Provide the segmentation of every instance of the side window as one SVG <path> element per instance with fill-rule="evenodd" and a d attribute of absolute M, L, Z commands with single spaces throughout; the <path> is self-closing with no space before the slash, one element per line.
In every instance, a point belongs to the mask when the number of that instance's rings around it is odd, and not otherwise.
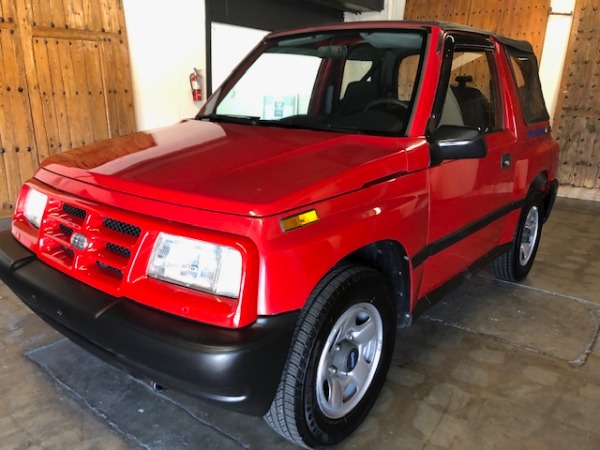
<path fill-rule="evenodd" d="M 484 50 L 456 50 L 453 55 L 449 83 L 439 125 L 453 125 L 466 126 L 478 128 L 487 133 L 501 128 L 497 91 L 497 84 L 493 52 Z"/>
<path fill-rule="evenodd" d="M 509 58 L 518 92 L 522 111 L 526 123 L 530 124 L 534 122 L 548 120 L 549 116 L 545 105 L 538 73 L 537 61 L 533 54 L 522 53 L 515 50 L 508 49 Z"/>

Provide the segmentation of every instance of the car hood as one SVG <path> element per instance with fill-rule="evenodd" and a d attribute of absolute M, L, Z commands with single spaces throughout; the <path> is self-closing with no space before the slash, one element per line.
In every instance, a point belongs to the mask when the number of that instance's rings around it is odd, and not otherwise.
<path fill-rule="evenodd" d="M 141 132 L 96 143 L 51 156 L 42 163 L 42 169 L 66 177 L 112 190 L 201 209 L 250 216 L 267 216 L 293 209 L 358 189 L 406 170 L 405 139 L 399 139 L 250 125 L 231 124 L 189 120 L 169 127 L 149 132 Z"/>

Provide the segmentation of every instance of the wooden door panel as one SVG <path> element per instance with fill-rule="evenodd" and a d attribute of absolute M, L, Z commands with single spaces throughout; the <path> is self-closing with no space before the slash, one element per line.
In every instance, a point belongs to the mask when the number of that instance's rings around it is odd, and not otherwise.
<path fill-rule="evenodd" d="M 457 23 L 493 31 L 511 38 L 528 40 L 533 46 L 537 57 L 540 58 L 544 40 L 550 5 L 550 0 L 532 0 L 525 2 L 521 0 L 444 0 L 433 2 L 425 2 L 418 0 L 406 0 L 405 19 L 410 20 L 431 20 Z"/>
<path fill-rule="evenodd" d="M 56 124 L 58 129 L 58 140 L 56 146 L 50 148 L 50 153 L 53 154 L 71 148 L 73 140 L 71 137 L 70 120 L 67 107 L 66 92 L 63 80 L 63 73 L 60 69 L 60 58 L 59 54 L 60 40 L 56 39 L 44 39 L 45 48 L 48 56 L 48 70 L 50 74 L 52 102 L 47 104 L 48 108 L 54 108 Z"/>
<path fill-rule="evenodd" d="M 101 47 L 104 55 L 102 68 L 106 89 L 108 93 L 106 98 L 109 103 L 109 127 L 113 135 L 120 135 L 125 134 L 124 131 L 130 129 L 134 126 L 133 115 L 133 99 L 131 91 L 131 82 L 129 65 L 122 66 L 119 62 L 123 60 L 123 52 L 126 50 L 121 43 L 111 40 L 102 41 Z"/>
<path fill-rule="evenodd" d="M 577 0 L 569 43 L 553 125 L 561 150 L 559 172 L 559 181 L 564 185 L 600 189 L 600 145 L 599 141 L 600 119 L 600 105 L 598 93 L 600 86 L 600 9 L 597 5 L 597 0 Z"/>
<path fill-rule="evenodd" d="M 1 134 L 3 135 L 3 144 L 5 164 L 7 172 L 7 186 L 9 197 L 4 199 L 2 203 L 13 204 L 20 185 L 26 179 L 30 178 L 37 165 L 36 148 L 32 125 L 27 83 L 24 77 L 24 71 L 20 58 L 16 33 L 14 29 L 2 30 L 1 37 L 1 63 L 3 67 L 2 84 L 3 89 Z"/>
<path fill-rule="evenodd" d="M 129 60 L 126 38 L 124 15 L 120 0 L 0 0 L 0 121 L 0 215 L 9 215 L 22 182 L 30 178 L 41 160 L 48 156 L 67 149 L 135 131 L 135 126 Z"/>
<path fill-rule="evenodd" d="M 60 138 L 55 101 L 56 93 L 53 88 L 52 81 L 52 72 L 47 50 L 48 42 L 47 40 L 36 38 L 33 43 L 33 50 L 36 62 L 36 72 L 38 83 L 38 91 L 45 132 L 43 138 L 37 138 L 38 156 L 42 159 L 55 153 L 59 149 Z M 51 47 L 54 44 L 50 43 Z"/>
<path fill-rule="evenodd" d="M 101 62 L 103 56 L 101 52 L 99 43 L 90 41 L 82 41 L 83 47 L 83 54 L 85 61 L 85 72 L 87 88 L 87 94 L 89 97 L 92 117 L 93 133 L 93 140 L 97 141 L 109 138 L 110 136 L 106 112 L 106 106 L 104 88 L 102 77 Z"/>

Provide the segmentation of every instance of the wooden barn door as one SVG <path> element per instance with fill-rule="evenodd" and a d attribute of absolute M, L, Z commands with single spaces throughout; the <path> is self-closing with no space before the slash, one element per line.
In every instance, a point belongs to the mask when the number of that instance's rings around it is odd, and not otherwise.
<path fill-rule="evenodd" d="M 76 146 L 135 131 L 130 71 L 123 10 L 120 0 L 0 0 L 0 215 L 10 214 L 21 184 L 30 177 L 41 160 L 48 156 Z"/>
<path fill-rule="evenodd" d="M 452 22 L 492 31 L 505 36 L 529 41 L 533 46 L 537 57 L 540 59 L 546 30 L 550 5 L 550 0 L 441 0 L 433 2 L 426 2 L 419 0 L 407 0 L 404 17 L 408 20 L 430 20 Z"/>
<path fill-rule="evenodd" d="M 559 179 L 562 185 L 600 189 L 600 145 L 598 141 L 600 133 L 600 6 L 596 0 L 577 0 L 569 45 L 561 85 L 561 89 L 557 105 L 557 111 L 554 121 L 554 130 L 561 148 Z"/>
<path fill-rule="evenodd" d="M 0 213 L 11 209 L 23 180 L 31 175 L 38 162 L 37 157 L 37 148 L 33 128 L 26 71 L 20 39 L 16 10 L 16 6 L 12 0 L 0 0 Z"/>

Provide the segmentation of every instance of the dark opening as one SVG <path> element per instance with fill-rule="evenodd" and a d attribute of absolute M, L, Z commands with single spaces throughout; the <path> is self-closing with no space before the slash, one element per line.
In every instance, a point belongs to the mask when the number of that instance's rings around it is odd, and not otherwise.
<path fill-rule="evenodd" d="M 255 0 L 251 2 L 240 0 L 206 0 L 206 48 L 207 68 L 206 79 L 207 95 L 212 94 L 212 42 L 211 23 L 216 22 L 264 30 L 273 31 L 332 23 L 339 23 L 344 21 L 343 11 L 356 12 L 383 10 L 383 0 Z"/>

